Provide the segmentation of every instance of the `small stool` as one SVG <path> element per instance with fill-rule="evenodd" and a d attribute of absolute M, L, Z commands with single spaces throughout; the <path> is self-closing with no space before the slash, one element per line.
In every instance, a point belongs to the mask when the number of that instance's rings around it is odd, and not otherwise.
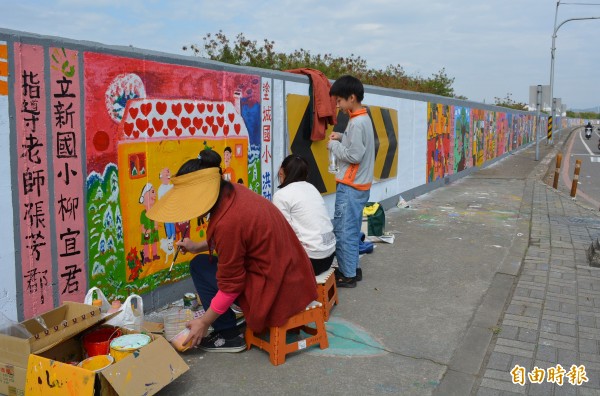
<path fill-rule="evenodd" d="M 276 366 L 284 363 L 287 354 L 301 350 L 315 344 L 319 344 L 320 348 L 324 349 L 328 348 L 328 340 L 324 320 L 323 305 L 317 301 L 313 301 L 302 311 L 291 317 L 284 325 L 276 327 L 271 327 L 258 335 L 247 326 L 245 336 L 248 351 L 253 345 L 268 352 L 271 363 Z M 306 332 L 309 336 L 291 343 L 287 343 L 286 337 L 288 330 L 297 333 L 300 338 L 302 335 L 300 331 Z M 316 328 L 308 327 L 309 323 L 315 323 Z M 268 341 L 263 338 L 268 333 Z"/>
<path fill-rule="evenodd" d="M 316 276 L 317 290 L 318 295 L 317 300 L 323 304 L 324 310 L 324 320 L 328 322 L 330 311 L 333 307 L 333 306 L 338 304 L 338 296 L 336 283 L 334 274 L 335 270 L 334 268 L 330 268 L 330 269 Z"/>

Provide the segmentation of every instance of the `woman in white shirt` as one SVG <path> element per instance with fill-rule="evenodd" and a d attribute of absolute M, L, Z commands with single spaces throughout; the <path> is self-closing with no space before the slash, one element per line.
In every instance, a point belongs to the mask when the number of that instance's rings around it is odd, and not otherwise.
<path fill-rule="evenodd" d="M 314 268 L 315 276 L 329 269 L 335 255 L 336 242 L 331 221 L 328 215 L 324 201 L 321 195 L 313 185 L 307 182 L 308 170 L 308 164 L 305 159 L 297 155 L 289 155 L 283 161 L 278 173 L 279 183 L 279 190 L 274 194 L 273 202 L 279 209 L 292 227 L 310 259 Z"/>

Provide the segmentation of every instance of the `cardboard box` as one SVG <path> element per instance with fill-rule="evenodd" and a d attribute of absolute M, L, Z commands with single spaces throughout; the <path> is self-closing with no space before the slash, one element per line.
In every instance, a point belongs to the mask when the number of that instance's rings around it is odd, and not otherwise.
<path fill-rule="evenodd" d="M 59 396 L 126 395 L 153 395 L 189 369 L 186 363 L 163 337 L 150 335 L 152 340 L 149 344 L 105 369 L 97 374 L 65 362 L 73 356 L 73 345 L 59 345 L 51 351 L 46 352 L 54 355 L 50 357 L 30 355 L 26 376 L 25 395 Z"/>
<path fill-rule="evenodd" d="M 46 323 L 47 331 L 36 319 L 30 319 L 21 323 L 33 336 L 26 339 L 0 334 L 0 394 L 11 395 L 23 395 L 25 382 L 26 370 L 30 354 L 40 354 L 67 339 L 71 338 L 104 319 L 99 308 L 90 305 L 68 302 L 61 306 L 38 316 Z"/>
<path fill-rule="evenodd" d="M 73 365 L 68 362 L 83 360 L 83 353 L 80 337 L 85 330 L 101 325 L 100 321 L 109 318 L 99 315 L 100 311 L 93 306 L 75 303 L 66 304 L 44 315 L 47 324 L 54 323 L 61 325 L 66 320 L 74 324 L 57 328 L 53 335 L 54 326 L 48 334 L 35 336 L 28 340 L 20 340 L 21 348 L 6 348 L 7 340 L 0 338 L 0 382 L 3 380 L 3 371 L 11 370 L 9 385 L 0 383 L 0 392 L 11 395 L 100 395 L 104 396 L 121 395 L 153 395 L 189 369 L 181 357 L 163 337 L 151 335 L 152 341 L 137 352 L 115 363 L 98 374 Z M 28 329 L 36 327 L 30 321 L 22 322 Z M 5 351 L 10 352 L 11 359 L 6 358 Z M 124 334 L 132 332 L 122 329 Z M 77 323 L 73 323 L 73 318 L 77 318 Z"/>

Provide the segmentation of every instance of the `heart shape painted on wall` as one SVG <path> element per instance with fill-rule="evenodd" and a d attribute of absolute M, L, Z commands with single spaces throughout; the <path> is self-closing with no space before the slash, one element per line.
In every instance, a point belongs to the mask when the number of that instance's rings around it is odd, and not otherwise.
<path fill-rule="evenodd" d="M 152 125 L 155 129 L 157 131 L 161 130 L 163 127 L 164 123 L 162 119 L 153 118 L 152 121 Z"/>
<path fill-rule="evenodd" d="M 141 112 L 146 116 L 151 112 L 152 108 L 152 103 L 143 103 L 140 107 Z"/>
<path fill-rule="evenodd" d="M 179 116 L 181 112 L 182 108 L 181 102 L 176 104 L 172 104 L 171 107 L 173 114 L 176 114 L 174 115 Z"/>
<path fill-rule="evenodd" d="M 191 114 L 194 110 L 194 104 L 192 103 L 185 103 L 184 106 L 185 109 L 188 114 Z"/>
<path fill-rule="evenodd" d="M 204 120 L 202 118 L 194 117 L 192 123 L 193 121 L 193 125 L 198 129 L 200 129 L 202 126 L 204 122 Z"/>
<path fill-rule="evenodd" d="M 167 109 L 167 104 L 164 102 L 157 102 L 156 104 L 156 108 L 157 112 L 161 115 L 164 115 Z"/>

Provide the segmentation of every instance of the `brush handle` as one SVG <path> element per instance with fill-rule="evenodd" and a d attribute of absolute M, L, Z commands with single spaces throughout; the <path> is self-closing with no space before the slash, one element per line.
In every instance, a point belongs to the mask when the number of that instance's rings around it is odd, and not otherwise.
<path fill-rule="evenodd" d="M 181 246 L 178 246 L 176 251 L 175 252 L 173 259 L 173 260 L 169 269 L 169 271 L 170 273 L 172 269 L 174 264 L 175 264 L 176 260 L 181 249 Z M 179 242 L 183 242 L 184 240 L 184 238 L 181 238 L 183 239 Z"/>

